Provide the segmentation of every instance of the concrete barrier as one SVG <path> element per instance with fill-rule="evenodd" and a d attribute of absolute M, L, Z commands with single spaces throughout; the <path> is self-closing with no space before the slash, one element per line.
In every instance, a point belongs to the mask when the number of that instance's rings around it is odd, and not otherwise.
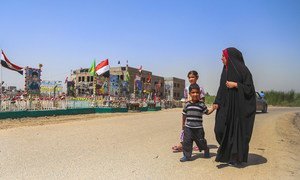
<path fill-rule="evenodd" d="M 12 119 L 30 117 L 37 117 L 50 116 L 69 115 L 87 114 L 100 113 L 109 113 L 124 112 L 128 112 L 128 109 L 126 108 L 113 108 L 109 107 L 105 108 L 106 107 L 102 108 L 85 108 L 69 109 L 51 110 L 31 111 L 14 111 L 0 112 L 0 119 L 5 119 L 10 118 Z"/>

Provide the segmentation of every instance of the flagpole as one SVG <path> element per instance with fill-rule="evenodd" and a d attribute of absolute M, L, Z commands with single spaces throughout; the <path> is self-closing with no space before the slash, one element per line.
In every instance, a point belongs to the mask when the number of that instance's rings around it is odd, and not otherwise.
<path fill-rule="evenodd" d="M 94 62 L 93 67 L 93 94 L 95 98 L 95 74 L 96 74 L 95 70 L 95 66 L 96 62 L 95 64 L 95 58 L 94 60 L 93 64 Z"/>
<path fill-rule="evenodd" d="M 93 90 L 94 100 L 96 100 L 96 84 L 97 81 L 96 77 L 97 79 L 96 73 L 94 73 L 93 80 Z"/>
<path fill-rule="evenodd" d="M 134 94 L 133 98 L 135 99 L 136 95 L 136 76 L 135 74 L 134 81 L 134 85 L 133 94 Z"/>
<path fill-rule="evenodd" d="M 110 88 L 112 88 L 110 87 L 110 67 L 109 67 L 109 75 L 108 75 L 108 97 L 109 97 L 109 105 L 110 105 L 110 100 L 112 99 L 110 98 Z M 109 65 L 108 65 L 109 66 Z"/>
<path fill-rule="evenodd" d="M 95 108 L 96 102 L 96 87 L 95 83 L 96 79 L 95 81 L 96 77 L 94 72 L 93 79 L 93 103 L 92 103 Z"/>
<path fill-rule="evenodd" d="M 0 80 L 0 113 L 2 110 L 2 75 L 3 77 L 2 72 L 2 65 L 0 62 L 1 79 Z M 1 49 L 1 51 L 2 51 L 2 50 Z"/>
<path fill-rule="evenodd" d="M 93 74 L 93 91 L 94 99 L 93 97 L 94 101 L 94 107 L 96 103 L 96 70 L 95 72 L 96 66 L 95 68 L 96 64 L 96 62 L 94 59 L 94 65 L 93 69 L 94 67 Z"/>

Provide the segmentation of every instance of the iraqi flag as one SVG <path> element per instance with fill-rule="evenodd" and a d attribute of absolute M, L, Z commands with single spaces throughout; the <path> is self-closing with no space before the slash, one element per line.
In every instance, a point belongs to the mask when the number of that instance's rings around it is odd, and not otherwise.
<path fill-rule="evenodd" d="M 107 58 L 106 60 L 105 60 L 101 62 L 96 66 L 95 70 L 98 75 L 102 75 L 106 77 L 110 76 L 109 75 L 109 69 L 110 71 L 109 62 Z"/>
<path fill-rule="evenodd" d="M 3 51 L 2 49 L 1 51 L 1 55 L 2 53 L 1 60 L 1 65 L 6 68 L 17 72 L 21 74 L 22 76 L 23 74 L 23 67 L 18 66 L 10 62 L 9 60 Z"/>

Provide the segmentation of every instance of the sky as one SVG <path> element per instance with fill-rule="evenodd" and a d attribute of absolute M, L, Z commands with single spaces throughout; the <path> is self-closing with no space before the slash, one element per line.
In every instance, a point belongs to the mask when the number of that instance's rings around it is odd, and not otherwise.
<path fill-rule="evenodd" d="M 222 50 L 228 47 L 235 47 L 243 53 L 245 63 L 252 73 L 255 87 L 257 91 L 266 91 L 270 90 L 283 91 L 295 90 L 300 93 L 300 0 L 228 0 L 224 1 L 218 0 L 88 0 L 9 0 L 0 0 L 1 13 L 0 46 L 12 62 L 20 66 L 27 66 L 37 68 L 39 63 L 43 64 L 42 80 L 65 80 L 66 76 L 70 76 L 71 70 L 82 68 L 89 68 L 95 58 L 97 63 L 108 58 L 111 66 L 120 66 L 116 63 L 120 61 L 123 67 L 128 59 L 129 66 L 138 68 L 142 64 L 143 69 L 151 71 L 155 75 L 167 77 L 178 77 L 186 80 L 187 73 L 191 70 L 197 70 L 200 76 L 198 82 L 209 93 L 213 95 L 217 93 L 222 67 L 221 56 Z M 13 71 L 2 68 L 1 78 L 6 86 L 16 86 L 24 89 L 24 77 Z"/>

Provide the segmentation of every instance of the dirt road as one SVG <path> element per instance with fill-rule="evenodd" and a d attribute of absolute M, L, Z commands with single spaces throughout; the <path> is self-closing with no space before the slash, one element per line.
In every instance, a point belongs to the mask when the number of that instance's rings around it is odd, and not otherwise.
<path fill-rule="evenodd" d="M 204 117 L 204 125 L 206 133 L 206 138 L 211 148 L 211 159 L 204 159 L 202 153 L 195 152 L 196 160 L 189 162 L 182 163 L 178 161 L 182 155 L 181 153 L 172 153 L 171 147 L 178 142 L 181 117 L 181 109 L 173 109 L 156 112 L 116 114 L 112 115 L 106 114 L 57 117 L 7 121 L 1 121 L 0 126 L 0 179 L 172 179 L 176 178 L 181 179 L 260 179 L 300 179 L 300 108 L 270 108 L 267 114 L 257 113 L 250 149 L 248 165 L 238 168 L 214 162 L 218 144 L 214 137 L 213 129 L 214 125 L 214 114 Z"/>

